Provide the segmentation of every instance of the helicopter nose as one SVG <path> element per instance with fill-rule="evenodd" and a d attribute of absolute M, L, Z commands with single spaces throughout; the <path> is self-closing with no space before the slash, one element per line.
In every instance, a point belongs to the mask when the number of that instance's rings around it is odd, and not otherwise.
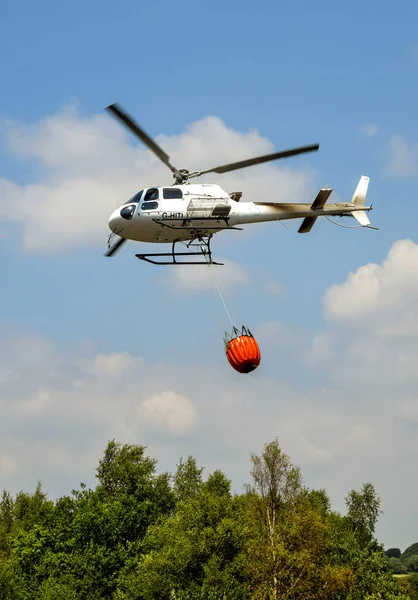
<path fill-rule="evenodd" d="M 122 222 L 123 220 L 120 215 L 120 210 L 116 209 L 111 215 L 108 223 L 109 227 L 112 232 L 115 232 L 115 230 L 120 230 L 123 224 Z"/>

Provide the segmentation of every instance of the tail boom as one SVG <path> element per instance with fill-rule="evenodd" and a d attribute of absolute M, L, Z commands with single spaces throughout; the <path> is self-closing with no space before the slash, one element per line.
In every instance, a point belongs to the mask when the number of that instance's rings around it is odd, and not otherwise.
<path fill-rule="evenodd" d="M 365 206 L 366 199 L 369 181 L 369 177 L 363 176 L 362 175 L 350 202 L 327 204 L 326 203 L 333 190 L 328 188 L 324 188 L 320 190 L 312 204 L 303 204 L 264 202 L 254 202 L 259 211 L 257 220 L 285 220 L 303 217 L 298 233 L 308 233 L 312 228 L 319 216 L 353 216 L 361 226 L 372 228 L 367 213 L 372 210 L 372 206 Z"/>

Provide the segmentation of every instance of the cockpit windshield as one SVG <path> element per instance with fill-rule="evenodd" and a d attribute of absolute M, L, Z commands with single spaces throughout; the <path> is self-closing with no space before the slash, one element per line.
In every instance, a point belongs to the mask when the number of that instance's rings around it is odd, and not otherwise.
<path fill-rule="evenodd" d="M 131 199 L 124 203 L 125 204 L 130 204 L 137 203 L 139 202 L 144 190 L 140 190 L 142 191 L 137 192 Z"/>

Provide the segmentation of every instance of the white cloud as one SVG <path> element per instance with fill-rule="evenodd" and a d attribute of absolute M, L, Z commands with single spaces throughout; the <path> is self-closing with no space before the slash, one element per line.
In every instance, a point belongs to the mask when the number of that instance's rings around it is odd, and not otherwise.
<path fill-rule="evenodd" d="M 107 223 L 110 213 L 140 189 L 156 182 L 171 184 L 172 176 L 166 167 L 140 143 L 136 143 L 132 135 L 105 114 L 95 115 L 89 118 L 79 116 L 76 105 L 72 105 L 32 126 L 26 126 L 5 120 L 0 130 L 4 149 L 20 160 L 37 166 L 38 178 L 22 184 L 0 177 L 0 219 L 20 225 L 23 248 L 31 252 L 64 250 L 82 245 L 105 243 L 109 232 Z M 244 133 L 230 129 L 217 117 L 209 116 L 189 125 L 183 134 L 170 136 L 155 136 L 178 168 L 202 169 L 272 151 L 273 144 L 254 130 Z M 223 176 L 209 175 L 205 180 L 218 182 L 229 191 L 244 191 L 243 200 L 304 200 L 312 195 L 313 172 L 306 167 L 291 171 L 270 163 Z"/>
<path fill-rule="evenodd" d="M 175 291 L 187 294 L 191 292 L 201 292 L 216 289 L 216 285 L 220 285 L 221 289 L 230 290 L 234 287 L 240 285 L 247 285 L 250 281 L 250 276 L 242 266 L 220 257 L 213 257 L 216 262 L 222 262 L 223 266 L 212 265 L 207 267 L 196 267 L 192 265 L 179 266 L 169 271 L 169 273 L 157 278 L 160 283 L 171 286 Z"/>
<path fill-rule="evenodd" d="M 5 456 L 1 456 L 3 457 L 0 457 L 0 473 L 4 476 L 11 473 L 14 473 L 16 469 L 14 461 L 9 457 Z"/>
<path fill-rule="evenodd" d="M 173 434 L 179 442 L 185 434 L 193 434 L 198 414 L 194 401 L 181 390 L 181 381 L 168 365 L 146 364 L 143 358 L 125 353 L 99 354 L 79 357 L 59 349 L 48 340 L 20 334 L 9 336 L 8 348 L 0 350 L 0 439 L 0 471 L 4 476 L 1 486 L 15 490 L 35 484 L 38 477 L 46 483 L 47 488 L 64 492 L 66 479 L 72 472 L 82 479 L 86 474 L 91 478 L 97 461 L 108 439 L 115 437 L 125 442 L 142 443 L 152 439 L 155 430 L 159 443 L 169 445 Z M 69 485 L 77 485 L 78 478 Z M 182 377 L 188 371 L 183 368 Z"/>
<path fill-rule="evenodd" d="M 349 478 L 355 475 L 374 481 L 383 501 L 384 516 L 378 530 L 385 538 L 387 544 L 405 546 L 413 542 L 407 520 L 413 518 L 413 502 L 408 498 L 416 498 L 418 491 L 417 479 L 409 474 L 415 472 L 414 457 L 418 451 L 418 399 L 416 392 L 418 385 L 418 245 L 410 240 L 399 240 L 393 244 L 382 264 L 366 264 L 349 275 L 344 283 L 330 287 L 323 296 L 327 328 L 316 335 L 307 355 L 314 371 L 322 370 L 327 386 L 335 391 L 334 406 L 345 418 L 338 427 L 343 445 L 334 444 L 335 453 L 332 465 L 326 474 L 326 479 L 343 471 Z M 328 434 L 324 432 L 324 440 L 328 439 Z"/>
<path fill-rule="evenodd" d="M 37 390 L 33 396 L 28 398 L 23 402 L 22 407 L 22 413 L 27 415 L 34 414 L 45 413 L 52 404 L 52 398 L 50 390 L 45 390 L 41 388 Z"/>
<path fill-rule="evenodd" d="M 127 353 L 99 354 L 82 350 L 82 358 L 44 339 L 9 335 L 8 349 L 0 348 L 0 470 L 4 487 L 14 490 L 32 487 L 40 477 L 52 493 L 63 494 L 82 480 L 94 485 L 93 471 L 108 439 L 147 445 L 149 454 L 158 458 L 160 468 L 173 470 L 179 457 L 193 454 L 208 471 L 218 467 L 225 469 L 237 490 L 249 477 L 249 452 L 261 452 L 263 444 L 277 436 L 285 452 L 301 467 L 308 485 L 327 488 L 335 508 L 344 510 L 344 498 L 351 488 L 359 489 L 364 481 L 372 481 L 382 499 L 384 514 L 376 531 L 386 545 L 405 547 L 416 540 L 410 526 L 416 511 L 418 478 L 413 476 L 416 470 L 418 414 L 418 245 L 410 240 L 398 240 L 380 264 L 362 266 L 324 294 L 324 330 L 309 333 L 278 322 L 260 322 L 253 332 L 261 347 L 262 363 L 253 376 L 242 376 L 231 369 L 220 349 L 219 356 L 188 363 L 175 353 L 171 363 L 153 363 Z"/>
<path fill-rule="evenodd" d="M 293 342 L 295 338 L 295 333 L 292 329 L 277 321 L 273 321 L 271 322 L 264 322 L 257 328 L 257 338 L 261 343 L 289 347 Z"/>
<path fill-rule="evenodd" d="M 284 287 L 280 284 L 274 281 L 269 281 L 266 286 L 265 290 L 267 294 L 278 296 L 283 296 L 285 295 L 285 291 Z"/>
<path fill-rule="evenodd" d="M 364 136 L 369 138 L 372 137 L 376 136 L 379 132 L 379 127 L 374 123 L 366 123 L 359 127 L 359 132 Z"/>
<path fill-rule="evenodd" d="M 332 356 L 334 344 L 334 340 L 332 334 L 329 332 L 322 332 L 315 335 L 312 342 L 311 346 L 305 354 L 305 358 L 309 364 L 311 364 L 315 366 L 325 364 Z"/>
<path fill-rule="evenodd" d="M 172 391 L 166 391 L 160 394 L 156 394 L 149 397 L 142 401 L 139 411 L 144 420 L 154 426 L 163 428 L 175 434 L 183 434 L 192 428 L 196 420 L 196 410 L 194 405 L 189 398 L 185 396 Z"/>
<path fill-rule="evenodd" d="M 388 144 L 387 151 L 387 159 L 385 169 L 386 175 L 393 178 L 403 178 L 418 175 L 418 143 L 410 142 L 405 136 L 397 135 L 392 137 Z"/>
<path fill-rule="evenodd" d="M 98 376 L 120 376 L 133 368 L 137 371 L 142 369 L 144 366 L 144 362 L 142 358 L 138 357 L 133 357 L 127 353 L 114 353 L 107 355 L 98 355 L 94 357 L 94 359 L 81 361 L 81 366 L 85 372 Z"/>
<path fill-rule="evenodd" d="M 335 285 L 328 289 L 324 296 L 324 311 L 329 324 L 327 330 L 317 336 L 308 353 L 308 359 L 316 368 L 326 364 L 330 372 L 329 381 L 351 389 L 355 386 L 365 387 L 361 393 L 355 391 L 356 398 L 361 398 L 365 395 L 375 402 L 382 399 L 382 406 L 388 408 L 395 397 L 399 408 L 405 394 L 409 397 L 418 383 L 416 367 L 418 360 L 418 246 L 410 240 L 400 240 L 394 243 L 381 265 L 371 264 L 362 266 L 341 285 Z"/>
<path fill-rule="evenodd" d="M 378 323 L 379 331 L 388 333 L 394 330 L 393 312 L 398 314 L 401 303 L 403 307 L 403 314 L 398 317 L 398 323 L 406 335 L 410 331 L 414 336 L 418 329 L 418 245 L 411 240 L 400 240 L 394 243 L 382 265 L 370 263 L 361 267 L 355 272 L 350 274 L 345 283 L 332 285 L 325 294 L 325 307 L 326 315 L 331 319 L 342 322 L 357 323 L 364 327 L 364 317 L 371 319 L 374 323 Z M 408 327 L 403 327 L 406 319 Z"/>

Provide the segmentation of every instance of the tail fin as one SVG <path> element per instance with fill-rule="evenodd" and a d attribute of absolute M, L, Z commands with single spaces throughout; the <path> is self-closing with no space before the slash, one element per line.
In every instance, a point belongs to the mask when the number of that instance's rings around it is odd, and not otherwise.
<path fill-rule="evenodd" d="M 361 207 L 365 205 L 369 182 L 369 177 L 365 176 L 361 176 L 360 180 L 357 186 L 351 201 L 356 207 Z M 358 211 L 353 211 L 352 216 L 357 220 L 360 225 L 365 226 L 370 226 L 370 221 L 366 212 L 361 210 L 356 210 Z"/>
<path fill-rule="evenodd" d="M 355 191 L 351 201 L 354 204 L 358 206 L 364 206 L 367 194 L 369 182 L 369 177 L 365 176 L 361 176 L 360 180 Z"/>

